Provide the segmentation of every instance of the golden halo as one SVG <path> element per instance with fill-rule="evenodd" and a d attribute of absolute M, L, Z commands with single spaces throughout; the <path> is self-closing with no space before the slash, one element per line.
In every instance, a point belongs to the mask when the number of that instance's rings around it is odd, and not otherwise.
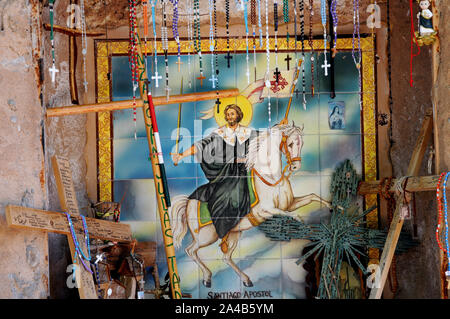
<path fill-rule="evenodd" d="M 253 108 L 251 103 L 244 95 L 240 95 L 236 97 L 221 98 L 220 101 L 221 103 L 219 107 L 219 113 L 217 113 L 217 105 L 214 106 L 214 117 L 219 127 L 221 127 L 228 123 L 225 121 L 224 111 L 226 107 L 231 104 L 237 104 L 243 112 L 243 118 L 239 124 L 244 126 L 248 126 L 252 119 L 253 112 Z"/>

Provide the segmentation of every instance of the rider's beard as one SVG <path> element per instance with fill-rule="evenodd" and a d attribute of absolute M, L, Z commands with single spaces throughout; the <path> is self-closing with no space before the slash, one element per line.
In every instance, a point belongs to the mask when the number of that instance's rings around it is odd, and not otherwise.
<path fill-rule="evenodd" d="M 227 122 L 229 126 L 234 126 L 238 123 L 237 120 L 227 119 Z"/>

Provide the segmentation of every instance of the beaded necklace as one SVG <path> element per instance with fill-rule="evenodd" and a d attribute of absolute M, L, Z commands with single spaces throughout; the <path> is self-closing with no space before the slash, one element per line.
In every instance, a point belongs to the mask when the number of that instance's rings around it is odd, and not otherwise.
<path fill-rule="evenodd" d="M 163 17 L 162 32 L 162 48 L 164 53 L 165 69 L 165 83 L 166 99 L 168 102 L 169 98 L 169 93 L 170 89 L 169 84 L 169 74 L 168 69 L 169 71 L 168 62 L 168 37 L 167 24 L 166 3 L 167 0 L 162 0 L 162 13 Z"/>
<path fill-rule="evenodd" d="M 210 29 L 209 34 L 209 42 L 210 46 L 209 46 L 211 54 L 211 78 L 208 80 L 212 82 L 212 88 L 215 89 L 216 87 L 216 83 L 217 79 L 215 76 L 215 70 L 214 59 L 215 55 L 214 34 L 212 13 L 213 9 L 213 0 L 209 0 L 208 2 L 209 6 Z"/>
<path fill-rule="evenodd" d="M 157 43 L 156 22 L 156 17 L 155 8 L 157 0 L 151 0 L 152 10 L 152 21 L 154 40 L 154 68 L 155 72 L 151 79 L 156 81 L 155 82 L 155 87 L 158 88 L 159 86 L 159 80 L 163 77 L 159 75 L 158 70 L 157 48 Z"/>
<path fill-rule="evenodd" d="M 286 26 L 286 31 L 287 45 L 289 48 L 289 42 L 290 38 L 288 25 L 289 21 L 289 0 L 283 0 L 283 20 Z M 294 1 L 295 3 L 295 0 Z"/>
<path fill-rule="evenodd" d="M 179 35 L 178 26 L 178 21 L 179 17 L 178 12 L 178 4 L 179 0 L 170 0 L 170 1 L 173 5 L 173 20 L 172 29 L 173 35 L 177 44 L 177 60 L 176 64 L 178 64 L 178 72 L 180 72 L 180 65 L 184 63 L 181 62 L 181 51 Z"/>
<path fill-rule="evenodd" d="M 436 193 L 438 208 L 439 215 L 438 216 L 438 222 L 436 230 L 436 240 L 440 249 L 445 253 L 447 253 L 447 249 L 443 248 L 440 238 L 440 235 L 441 223 L 443 216 L 443 212 L 442 199 L 440 196 L 440 187 L 442 179 L 446 174 L 444 171 L 440 176 L 438 180 L 436 191 Z"/>
<path fill-rule="evenodd" d="M 295 61 L 296 65 L 298 65 L 297 48 L 297 4 L 295 3 L 298 3 L 294 0 L 293 3 L 294 1 L 294 43 Z"/>
<path fill-rule="evenodd" d="M 313 98 L 315 93 L 314 86 L 314 62 L 315 58 L 314 57 L 313 36 L 313 19 L 314 11 L 313 4 L 313 0 L 309 0 L 310 13 L 309 18 L 309 34 L 308 43 L 311 49 L 311 90 L 312 96 Z"/>
<path fill-rule="evenodd" d="M 51 26 L 50 33 L 51 46 L 52 60 L 52 68 L 49 68 L 49 71 L 51 74 L 52 83 L 55 83 L 55 79 L 56 73 L 60 72 L 59 71 L 56 67 L 55 51 L 54 38 L 53 26 L 54 24 L 54 4 L 55 0 L 49 0 L 49 6 L 50 26 Z"/>
<path fill-rule="evenodd" d="M 248 25 L 248 0 L 243 0 L 244 11 L 244 15 L 246 34 L 246 68 L 247 84 L 250 84 L 250 80 L 249 63 L 249 58 L 248 47 L 249 49 L 248 40 L 248 36 L 249 32 Z"/>
<path fill-rule="evenodd" d="M 220 113 L 220 108 L 219 108 L 221 103 L 219 97 L 219 70 L 218 63 L 217 44 L 217 40 L 214 41 L 215 62 L 215 70 L 217 78 L 216 100 L 215 104 L 217 105 L 217 113 Z M 217 38 L 217 13 L 216 0 L 213 0 L 214 23 L 214 34 L 216 40 Z"/>
<path fill-rule="evenodd" d="M 305 39 L 304 26 L 305 15 L 304 14 L 304 0 L 301 0 L 299 4 L 300 10 L 301 31 L 301 48 L 303 61 L 305 60 L 305 56 L 304 43 Z M 303 100 L 302 102 L 304 110 L 306 110 L 306 84 L 305 73 L 304 64 L 303 62 L 301 66 L 302 76 L 302 92 Z"/>
<path fill-rule="evenodd" d="M 269 15 L 268 8 L 268 1 L 270 0 L 266 0 L 265 4 L 265 8 L 266 30 L 266 50 L 267 68 L 266 75 L 267 73 L 267 78 L 265 84 L 265 85 L 268 90 L 268 114 L 269 130 L 271 127 L 271 110 L 270 91 L 271 87 L 270 76 L 270 53 L 269 40 L 268 13 Z"/>
<path fill-rule="evenodd" d="M 445 237 L 447 253 L 447 259 L 450 260 L 449 257 L 450 247 L 449 249 L 448 230 L 448 209 L 446 192 L 447 182 L 450 172 L 447 172 L 444 179 L 443 188 L 444 209 L 445 223 Z M 450 276 L 450 262 L 448 262 L 446 274 L 447 277 Z"/>
<path fill-rule="evenodd" d="M 85 255 L 79 244 L 70 215 L 68 212 L 65 212 L 69 225 L 70 230 L 75 248 L 75 255 L 74 260 L 76 261 L 77 260 L 77 256 L 79 256 L 83 266 L 89 273 L 93 274 L 92 270 L 85 263 L 83 259 L 84 259 L 89 262 L 91 261 L 90 246 L 89 239 L 89 235 L 86 223 L 85 217 L 81 214 L 80 216 L 82 220 L 84 233 L 85 237 L 85 242 L 88 256 Z"/>
<path fill-rule="evenodd" d="M 148 70 L 147 57 L 148 57 L 147 48 L 148 28 L 148 4 L 147 0 L 142 0 L 143 11 L 144 29 L 144 38 L 145 48 L 144 55 L 145 69 Z"/>
<path fill-rule="evenodd" d="M 84 0 L 80 0 L 80 10 L 81 18 L 82 38 L 82 45 L 83 65 L 83 72 L 84 80 L 83 84 L 85 89 L 85 92 L 88 92 L 88 87 L 87 76 L 86 65 L 87 45 L 86 28 L 85 11 Z"/>
<path fill-rule="evenodd" d="M 260 48 L 262 48 L 263 44 L 263 38 L 262 40 L 263 34 L 262 30 L 261 13 L 261 0 L 257 0 L 258 10 L 258 22 L 259 32 Z"/>
<path fill-rule="evenodd" d="M 330 64 L 328 64 L 327 57 L 327 32 L 326 28 L 327 22 L 327 5 L 326 0 L 321 0 L 321 19 L 323 28 L 324 36 L 323 34 L 324 42 L 324 63 L 321 68 L 324 68 L 325 76 L 328 76 L 328 69 L 330 66 Z"/>
<path fill-rule="evenodd" d="M 203 85 L 203 79 L 206 79 L 203 75 L 202 50 L 201 52 L 201 42 L 200 17 L 199 0 L 194 0 L 194 45 L 196 52 L 197 53 L 199 57 L 199 61 L 200 77 L 196 78 L 200 80 L 201 86 Z"/>
<path fill-rule="evenodd" d="M 275 46 L 274 44 L 275 50 L 275 65 L 277 69 L 278 67 L 278 43 L 277 39 L 278 29 L 278 5 L 277 0 L 274 0 L 274 30 L 275 38 L 274 36 Z M 276 77 L 276 81 L 278 84 L 279 79 L 277 75 Z"/>
<path fill-rule="evenodd" d="M 229 22 L 229 0 L 227 0 L 225 1 L 226 19 L 226 25 L 227 41 L 226 39 L 227 47 L 227 54 L 225 57 L 226 60 L 227 58 L 227 67 L 230 68 L 230 59 L 234 58 L 230 55 L 230 41 Z"/>
<path fill-rule="evenodd" d="M 137 28 L 136 4 L 136 0 L 128 0 L 129 12 L 129 48 L 129 60 L 131 67 L 132 82 L 133 96 L 133 114 L 134 132 L 134 136 L 135 140 L 137 139 L 136 108 L 136 93 L 138 86 L 139 74 L 138 70 L 137 55 L 137 45 L 136 41 L 137 37 Z"/>
<path fill-rule="evenodd" d="M 187 29 L 188 35 L 188 46 L 189 44 L 188 53 L 188 74 L 189 82 L 188 80 L 189 88 L 192 88 L 192 83 L 191 58 L 191 52 L 193 49 L 193 41 L 192 20 L 192 0 L 188 0 L 187 2 L 188 20 L 188 31 Z"/>
<path fill-rule="evenodd" d="M 352 48 L 352 57 L 356 67 L 358 71 L 359 85 L 359 93 L 360 97 L 359 100 L 360 110 L 362 110 L 362 88 L 361 65 L 361 59 L 362 55 L 361 48 L 360 27 L 359 6 L 359 0 L 353 0 L 353 21 L 354 29 L 353 27 Z M 358 54 L 356 54 L 355 43 L 356 35 L 358 39 Z"/>
<path fill-rule="evenodd" d="M 253 46 L 253 55 L 254 73 L 254 79 L 256 82 L 256 0 L 251 0 L 251 22 L 252 26 Z"/>
<path fill-rule="evenodd" d="M 332 57 L 334 58 L 336 54 L 337 50 L 337 33 L 338 21 L 337 8 L 337 4 L 338 0 L 332 0 L 331 5 L 331 11 L 333 23 L 334 39 L 332 53 L 333 51 Z"/>

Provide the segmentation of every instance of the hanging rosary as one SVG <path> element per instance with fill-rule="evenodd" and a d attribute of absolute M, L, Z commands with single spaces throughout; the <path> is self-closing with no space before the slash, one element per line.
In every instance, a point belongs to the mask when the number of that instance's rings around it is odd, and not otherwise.
<path fill-rule="evenodd" d="M 289 23 L 289 0 L 283 0 L 283 16 L 284 22 L 286 26 L 286 32 L 287 46 L 289 49 L 289 43 L 290 39 L 288 23 Z M 295 0 L 294 1 L 295 3 Z"/>
<path fill-rule="evenodd" d="M 252 26 L 253 46 L 253 55 L 254 73 L 254 81 L 256 81 L 256 0 L 251 0 L 251 22 Z"/>
<path fill-rule="evenodd" d="M 440 249 L 445 253 L 447 253 L 447 249 L 443 248 L 440 238 L 440 235 L 441 223 L 443 216 L 443 212 L 442 199 L 440 196 L 440 188 L 442 179 L 446 174 L 444 171 L 439 177 L 437 185 L 436 193 L 438 208 L 438 212 L 439 212 L 436 231 L 436 240 Z"/>
<path fill-rule="evenodd" d="M 168 0 L 162 0 L 162 6 L 163 22 L 161 34 L 162 34 L 162 48 L 164 53 L 165 67 L 165 83 L 166 99 L 168 102 L 169 98 L 170 91 L 169 82 L 169 74 L 168 69 L 169 71 L 168 62 L 168 37 L 167 24 L 166 5 L 166 1 Z"/>
<path fill-rule="evenodd" d="M 304 68 L 305 54 L 304 45 L 305 37 L 304 26 L 305 22 L 304 5 L 304 0 L 301 0 L 299 5 L 300 9 L 300 13 L 301 33 L 301 46 L 303 62 L 301 67 L 302 69 L 302 90 L 303 102 L 302 100 L 304 110 L 306 110 L 306 92 L 305 94 L 306 88 L 305 70 Z"/>
<path fill-rule="evenodd" d="M 136 110 L 136 92 L 138 87 L 139 75 L 137 59 L 138 54 L 137 51 L 137 29 L 136 0 L 128 0 L 129 10 L 129 30 L 129 62 L 131 66 L 132 83 L 133 93 L 133 113 L 134 131 L 134 135 L 135 141 L 137 138 Z"/>
<path fill-rule="evenodd" d="M 249 63 L 249 58 L 248 47 L 249 49 L 248 40 L 248 36 L 249 32 L 248 25 L 248 0 L 243 0 L 244 11 L 244 15 L 246 34 L 246 68 L 247 84 L 250 84 L 250 80 Z"/>
<path fill-rule="evenodd" d="M 359 0 L 353 0 L 353 21 L 354 29 L 353 27 L 352 48 L 352 57 L 356 67 L 358 69 L 359 87 L 359 96 L 360 94 L 359 100 L 360 110 L 362 110 L 362 89 L 361 66 L 361 61 L 362 57 L 361 46 L 360 27 L 359 6 Z M 356 54 L 355 45 L 356 35 L 358 39 L 358 54 Z"/>
<path fill-rule="evenodd" d="M 88 91 L 88 85 L 87 78 L 86 63 L 87 47 L 86 26 L 85 11 L 84 0 L 80 0 L 80 10 L 81 18 L 82 38 L 82 45 L 83 65 L 83 72 L 84 80 L 83 84 L 85 89 L 86 94 Z"/>
<path fill-rule="evenodd" d="M 229 0 L 227 0 L 225 1 L 226 19 L 226 25 L 227 41 L 226 39 L 227 47 L 227 54 L 225 57 L 226 60 L 227 58 L 227 68 L 230 68 L 230 59 L 234 58 L 230 55 L 230 41 L 229 22 Z"/>
<path fill-rule="evenodd" d="M 151 0 L 152 10 L 152 23 L 153 27 L 154 43 L 154 68 L 155 72 L 153 76 L 151 76 L 151 79 L 155 81 L 155 87 L 158 88 L 159 86 L 159 80 L 163 78 L 162 77 L 158 72 L 158 68 L 157 49 L 157 42 L 156 23 L 156 19 L 155 8 L 157 0 Z"/>
<path fill-rule="evenodd" d="M 271 129 L 271 110 L 270 91 L 271 87 L 270 76 L 270 53 L 269 40 L 269 36 L 268 15 L 269 15 L 268 8 L 268 1 L 270 0 L 266 0 L 265 4 L 265 8 L 266 30 L 266 49 L 267 69 L 266 73 L 267 75 L 265 85 L 268 90 L 268 115 L 269 129 Z"/>
<path fill-rule="evenodd" d="M 410 87 L 413 87 L 413 74 L 412 76 L 413 70 L 413 58 L 419 55 L 420 53 L 420 47 L 417 40 L 415 33 L 414 27 L 413 10 L 413 3 L 412 5 L 413 0 L 409 0 L 410 8 L 411 23 L 411 27 L 410 34 L 411 32 L 410 49 Z M 413 50 L 414 42 L 418 48 L 418 52 L 414 55 Z M 419 33 L 420 31 L 420 21 L 419 23 Z"/>
<path fill-rule="evenodd" d="M 321 19 L 323 28 L 324 36 L 323 35 L 324 41 L 324 63 L 321 67 L 325 70 L 324 71 L 325 76 L 328 76 L 328 68 L 332 66 L 327 62 L 327 32 L 326 28 L 327 24 L 327 5 L 326 0 L 321 0 Z"/>
<path fill-rule="evenodd" d="M 447 185 L 447 181 L 450 174 L 450 172 L 447 172 L 445 176 L 444 182 L 443 185 L 443 195 L 444 207 L 445 227 L 445 237 L 447 253 L 447 261 L 448 259 L 446 275 L 448 279 L 450 276 L 450 261 L 449 263 L 450 251 L 448 237 L 448 209 L 446 191 Z"/>
<path fill-rule="evenodd" d="M 83 223 L 84 237 L 88 256 L 85 255 L 79 244 L 70 215 L 69 213 L 65 212 L 69 225 L 69 227 L 72 237 L 73 242 L 75 247 L 75 251 L 74 262 L 76 265 L 77 256 L 80 256 L 80 259 L 83 266 L 89 273 L 93 274 L 92 270 L 85 264 L 84 260 L 85 260 L 90 263 L 91 259 L 89 237 L 89 235 L 86 223 L 85 217 L 82 215 L 80 215 L 81 218 Z"/>
<path fill-rule="evenodd" d="M 54 38 L 53 26 L 54 24 L 54 4 L 55 0 L 49 0 L 49 8 L 50 24 L 51 28 L 50 33 L 51 46 L 52 58 L 52 67 L 48 69 L 51 74 L 52 83 L 55 83 L 55 79 L 56 73 L 60 72 L 59 71 L 56 67 L 55 51 Z"/>
<path fill-rule="evenodd" d="M 275 55 L 275 64 L 276 70 L 275 74 L 276 78 L 276 82 L 277 84 L 279 83 L 279 79 L 278 60 L 278 41 L 277 37 L 278 31 L 278 5 L 277 0 L 274 0 L 274 30 L 275 38 L 274 36 Z"/>
<path fill-rule="evenodd" d="M 145 45 L 144 56 L 145 68 L 147 72 L 148 70 L 147 58 L 148 56 L 147 49 L 148 29 L 148 4 L 147 0 L 142 0 L 143 13 L 144 29 L 144 43 Z"/>
<path fill-rule="evenodd" d="M 170 1 L 173 5 L 173 20 L 172 27 L 173 35 L 177 44 L 177 60 L 176 64 L 178 65 L 178 72 L 181 72 L 180 68 L 181 64 L 183 64 L 181 61 L 181 51 L 179 35 L 178 26 L 179 15 L 178 14 L 178 4 L 179 0 L 170 0 Z"/>
<path fill-rule="evenodd" d="M 212 88 L 215 89 L 216 87 L 216 83 L 217 79 L 215 76 L 215 67 L 214 63 L 215 51 L 214 38 L 213 19 L 212 15 L 213 7 L 213 0 L 208 0 L 209 8 L 210 27 L 209 34 L 209 47 L 211 54 L 211 78 L 208 80 L 212 82 Z"/>
<path fill-rule="evenodd" d="M 309 18 L 309 34 L 308 43 L 311 49 L 311 90 L 312 96 L 313 98 L 315 93 L 314 86 L 314 62 L 315 58 L 314 57 L 313 36 L 313 19 L 314 13 L 313 4 L 313 0 L 309 0 L 310 13 Z"/>
<path fill-rule="evenodd" d="M 188 51 L 188 73 L 189 83 L 188 81 L 189 88 L 192 88 L 192 80 L 191 61 L 191 53 L 193 49 L 193 41 L 192 20 L 192 0 L 188 0 L 187 2 L 188 20 L 188 31 L 187 29 L 188 35 L 188 42 L 189 46 Z"/>
<path fill-rule="evenodd" d="M 338 21 L 337 8 L 337 4 L 338 0 L 332 0 L 331 4 L 331 8 L 330 8 L 332 16 L 333 23 L 334 39 L 332 51 L 332 57 L 334 58 L 337 52 L 337 33 Z"/>
<path fill-rule="evenodd" d="M 259 32 L 260 48 L 262 48 L 263 44 L 263 33 L 262 29 L 261 14 L 261 0 L 257 0 L 258 10 L 258 24 Z"/>
<path fill-rule="evenodd" d="M 293 3 L 294 1 L 294 46 L 295 62 L 297 66 L 298 64 L 297 47 L 297 11 L 297 7 L 296 3 L 298 3 L 294 0 Z"/>
<path fill-rule="evenodd" d="M 214 46 L 215 70 L 217 78 L 216 101 L 215 103 L 217 107 L 217 113 L 220 113 L 220 105 L 221 103 L 219 97 L 219 68 L 218 63 L 217 44 L 217 40 L 214 41 Z M 214 34 L 216 40 L 217 38 L 217 17 L 216 0 L 213 0 L 214 24 Z"/>
<path fill-rule="evenodd" d="M 201 81 L 200 82 L 201 86 L 203 86 L 203 79 L 206 79 L 203 75 L 202 53 L 201 49 L 200 18 L 199 0 L 194 0 L 194 44 L 195 50 L 199 57 L 199 61 L 200 77 L 196 78 Z"/>

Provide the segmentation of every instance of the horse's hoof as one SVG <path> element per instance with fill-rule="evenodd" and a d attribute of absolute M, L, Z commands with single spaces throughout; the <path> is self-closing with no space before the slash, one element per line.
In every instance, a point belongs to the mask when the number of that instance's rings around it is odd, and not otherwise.
<path fill-rule="evenodd" d="M 211 286 L 211 281 L 209 280 L 203 280 L 203 283 L 205 287 L 210 288 Z"/>
<path fill-rule="evenodd" d="M 253 284 L 251 280 L 247 280 L 249 281 L 244 281 L 243 283 L 245 287 L 253 287 Z"/>

